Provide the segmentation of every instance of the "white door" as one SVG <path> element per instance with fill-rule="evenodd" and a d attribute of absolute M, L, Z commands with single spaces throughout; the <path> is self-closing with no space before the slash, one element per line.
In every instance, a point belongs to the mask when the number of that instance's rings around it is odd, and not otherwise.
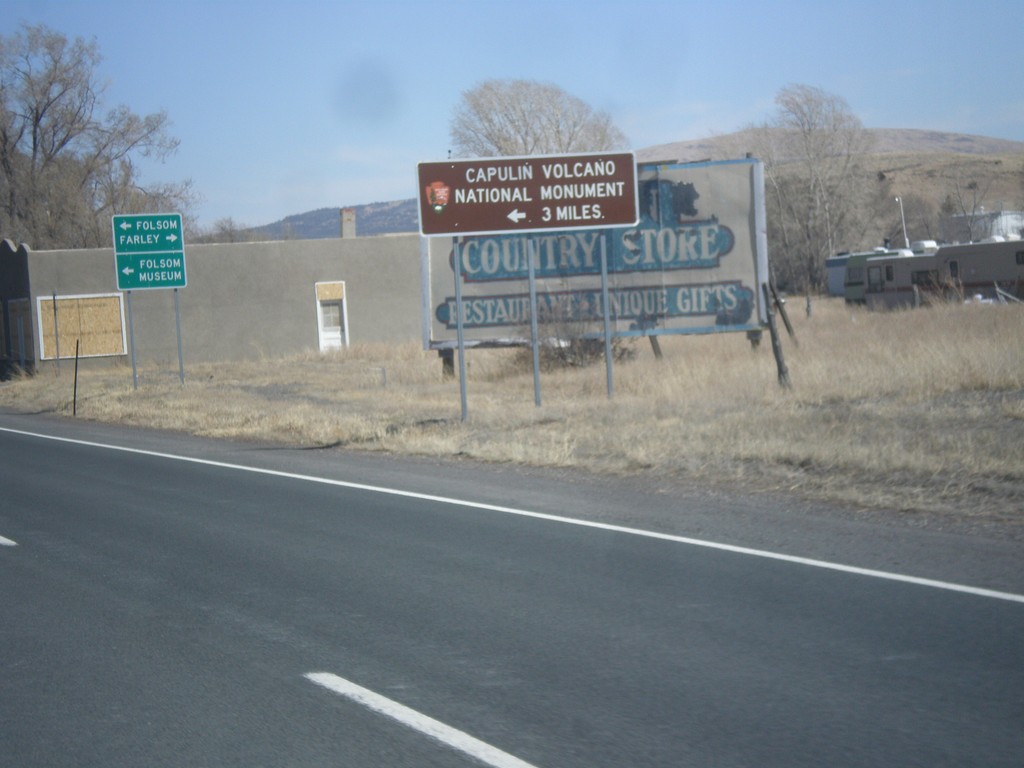
<path fill-rule="evenodd" d="M 339 301 L 320 302 L 320 350 L 324 351 L 332 349 L 338 349 L 344 346 L 344 319 L 343 302 Z"/>
<path fill-rule="evenodd" d="M 320 351 L 325 351 L 347 347 L 349 342 L 345 285 L 344 281 L 331 281 L 315 283 L 319 343 Z"/>

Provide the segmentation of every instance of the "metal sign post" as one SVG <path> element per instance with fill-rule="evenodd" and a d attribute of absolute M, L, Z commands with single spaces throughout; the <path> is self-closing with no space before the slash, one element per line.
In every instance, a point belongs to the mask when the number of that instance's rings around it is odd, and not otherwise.
<path fill-rule="evenodd" d="M 129 329 L 129 338 L 130 354 L 132 369 L 133 387 L 136 391 L 138 388 L 138 379 L 136 362 L 135 343 L 132 306 L 131 297 L 131 291 L 126 291 L 126 298 Z"/>
<path fill-rule="evenodd" d="M 536 273 L 534 258 L 534 247 L 533 238 L 529 237 L 527 241 L 527 249 L 531 326 L 531 339 L 533 362 L 535 401 L 535 407 L 541 407 L 540 368 L 539 340 L 537 306 Z"/>
<path fill-rule="evenodd" d="M 174 288 L 174 300 L 175 316 L 179 370 L 179 375 L 180 383 L 184 386 L 184 375 L 181 328 L 180 316 L 179 293 L 178 288 Z"/>
<path fill-rule="evenodd" d="M 56 368 L 58 376 L 60 375 L 60 359 L 59 328 L 58 320 L 57 295 L 55 291 L 52 294 L 52 304 L 54 323 L 55 344 L 56 364 Z"/>

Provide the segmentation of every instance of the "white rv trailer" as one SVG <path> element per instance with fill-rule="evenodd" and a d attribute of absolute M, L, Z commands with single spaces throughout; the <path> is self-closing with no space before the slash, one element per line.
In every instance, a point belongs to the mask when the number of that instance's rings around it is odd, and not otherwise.
<path fill-rule="evenodd" d="M 875 250 L 840 255 L 826 259 L 826 270 L 829 283 L 829 292 L 831 296 L 834 286 L 837 295 L 843 295 L 848 303 L 862 304 L 865 300 L 864 296 L 866 279 L 865 266 L 868 259 L 890 257 L 907 257 L 912 255 L 912 251 L 905 249 L 895 249 L 889 250 L 878 246 Z"/>
<path fill-rule="evenodd" d="M 864 263 L 864 301 L 869 308 L 892 308 L 917 306 L 938 300 L 998 299 L 1001 295 L 1024 299 L 1024 241 L 1009 240 L 939 247 L 935 252 L 909 256 L 876 256 L 867 258 Z"/>

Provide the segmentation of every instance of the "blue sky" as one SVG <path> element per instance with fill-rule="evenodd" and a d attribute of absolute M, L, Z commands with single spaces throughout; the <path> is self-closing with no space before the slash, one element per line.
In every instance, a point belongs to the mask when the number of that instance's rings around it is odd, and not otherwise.
<path fill-rule="evenodd" d="M 776 93 L 789 84 L 808 84 L 842 97 L 866 126 L 951 131 L 1024 141 L 1024 71 L 1020 51 L 1020 0 L 803 2 L 533 0 L 336 1 L 185 0 L 0 0 L 0 35 L 12 35 L 21 22 L 42 23 L 70 37 L 95 38 L 103 58 L 98 71 L 107 88 L 106 106 L 123 104 L 139 115 L 166 110 L 181 148 L 167 163 L 144 166 L 144 181 L 192 181 L 201 198 L 194 223 L 204 228 L 228 216 L 242 225 L 260 225 L 309 210 L 415 197 L 415 164 L 447 157 L 450 120 L 463 92 L 490 78 L 520 78 L 552 83 L 610 115 L 635 149 L 729 132 L 770 117 Z"/>

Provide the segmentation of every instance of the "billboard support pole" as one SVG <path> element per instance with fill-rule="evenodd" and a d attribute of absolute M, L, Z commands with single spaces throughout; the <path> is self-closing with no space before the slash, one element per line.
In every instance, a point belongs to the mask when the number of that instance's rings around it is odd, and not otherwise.
<path fill-rule="evenodd" d="M 601 264 L 601 283 L 604 331 L 604 341 L 606 365 L 607 393 L 609 399 L 613 399 L 612 335 L 611 330 L 607 256 L 607 235 L 602 233 L 600 240 Z"/>
<path fill-rule="evenodd" d="M 461 237 L 456 237 L 454 241 L 454 264 L 457 332 L 457 338 L 459 362 L 460 397 L 461 403 L 461 419 L 464 423 L 468 418 L 464 328 L 464 311 L 462 297 Z"/>
<path fill-rule="evenodd" d="M 534 247 L 533 236 L 526 238 L 531 320 L 531 337 L 533 364 L 535 399 L 535 406 L 540 408 L 541 402 L 539 338 L 537 308 L 536 273 L 534 259 Z"/>
<path fill-rule="evenodd" d="M 779 385 L 785 389 L 789 389 L 791 384 L 787 367 L 783 355 L 780 337 L 769 293 L 768 283 L 761 283 L 763 297 L 766 305 L 767 319 L 774 356 L 777 364 L 778 378 Z"/>

